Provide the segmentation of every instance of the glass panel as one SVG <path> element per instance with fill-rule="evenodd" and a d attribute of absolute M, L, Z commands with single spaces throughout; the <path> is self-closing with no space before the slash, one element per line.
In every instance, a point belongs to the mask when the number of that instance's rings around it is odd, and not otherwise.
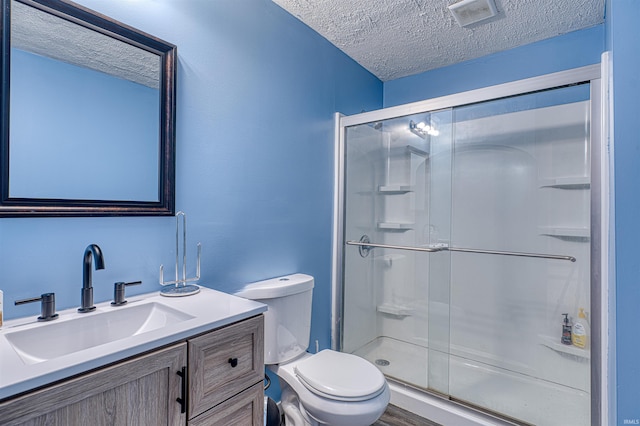
<path fill-rule="evenodd" d="M 581 320 L 587 327 L 590 302 L 590 223 L 589 86 L 583 85 L 454 109 L 455 142 L 452 184 L 452 246 L 495 250 L 570 255 L 576 258 L 576 262 L 519 257 L 453 252 L 451 260 L 451 320 L 450 396 L 525 422 L 549 425 L 590 424 L 590 349 L 575 341 L 562 344 L 563 314 L 568 314 L 576 329 L 580 308 L 587 318 Z"/>
<path fill-rule="evenodd" d="M 431 113 L 432 128 L 438 129 L 430 135 L 430 154 L 426 167 L 426 178 L 428 183 L 423 190 L 415 191 L 423 195 L 426 214 L 420 215 L 422 229 L 425 234 L 428 228 L 428 237 L 424 235 L 418 244 L 427 243 L 438 246 L 448 246 L 450 242 L 451 224 L 451 179 L 452 157 L 452 109 Z M 451 253 L 446 251 L 424 255 L 423 269 L 416 276 L 428 276 L 426 287 L 428 291 L 428 317 L 422 322 L 421 327 L 426 322 L 429 337 L 428 348 L 428 389 L 443 394 L 449 394 L 449 364 L 448 355 L 450 351 L 450 287 Z"/>
<path fill-rule="evenodd" d="M 451 110 L 427 114 L 419 114 L 346 128 L 345 213 L 345 241 L 359 241 L 365 236 L 374 244 L 434 248 L 441 244 L 448 245 L 450 232 L 451 156 Z M 428 253 L 388 248 L 375 248 L 370 251 L 347 245 L 345 251 L 343 298 L 344 302 L 342 344 L 342 350 L 361 355 L 377 365 L 387 376 L 424 389 L 430 388 L 441 393 L 448 393 L 449 313 L 449 252 Z M 430 371 L 429 363 L 436 363 L 438 370 Z M 438 321 L 429 321 L 429 315 L 438 315 Z"/>

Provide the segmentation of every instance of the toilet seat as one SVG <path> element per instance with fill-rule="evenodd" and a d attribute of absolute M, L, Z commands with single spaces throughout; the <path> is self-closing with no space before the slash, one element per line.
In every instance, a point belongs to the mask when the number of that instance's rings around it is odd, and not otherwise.
<path fill-rule="evenodd" d="M 386 381 L 383 374 L 374 366 L 366 360 L 351 354 L 328 350 L 324 350 L 308 357 L 295 365 L 294 370 L 298 379 L 308 390 L 317 395 L 331 400 L 351 402 L 364 401 L 374 398 L 382 393 L 386 387 Z"/>
<path fill-rule="evenodd" d="M 282 392 L 282 401 L 287 401 L 299 407 L 298 411 L 310 422 L 303 425 L 310 424 L 352 426 L 358 426 L 371 425 L 381 416 L 390 400 L 390 391 L 385 379 L 381 392 L 375 396 L 363 397 L 359 400 L 340 399 L 329 394 L 335 392 L 329 392 L 325 395 L 300 379 L 296 370 L 298 365 L 303 363 L 319 354 L 305 353 L 290 361 L 282 364 L 271 364 L 266 366 L 269 370 L 278 376 Z M 320 362 L 324 367 L 320 373 L 325 374 L 335 368 Z M 377 377 L 372 370 L 365 377 Z M 356 383 L 360 382 L 363 378 L 359 378 Z M 380 374 L 376 367 L 371 366 Z M 323 354 L 320 360 L 327 354 Z M 364 392 L 352 392 L 356 394 Z"/>

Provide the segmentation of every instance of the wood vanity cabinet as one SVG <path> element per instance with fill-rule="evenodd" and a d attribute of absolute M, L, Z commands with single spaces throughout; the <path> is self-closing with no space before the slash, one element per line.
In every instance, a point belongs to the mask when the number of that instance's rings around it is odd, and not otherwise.
<path fill-rule="evenodd" d="M 183 425 L 187 419 L 174 399 L 181 394 L 181 378 L 175 373 L 186 365 L 186 343 L 182 343 L 106 367 L 38 390 L 0 404 L 0 424 L 5 425 L 150 425 Z"/>
<path fill-rule="evenodd" d="M 36 390 L 0 403 L 0 422 L 3 426 L 16 425 L 46 425 L 59 426 L 82 425 L 103 426 L 122 425 L 141 426 L 154 425 L 252 425 L 263 425 L 263 317 L 260 315 L 154 351 Z M 184 409 L 180 401 L 185 400 Z"/>

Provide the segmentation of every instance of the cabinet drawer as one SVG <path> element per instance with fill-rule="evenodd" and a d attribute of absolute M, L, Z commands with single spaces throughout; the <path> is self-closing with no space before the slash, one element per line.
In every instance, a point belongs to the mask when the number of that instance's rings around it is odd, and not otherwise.
<path fill-rule="evenodd" d="M 263 316 L 256 317 L 228 326 L 188 341 L 189 373 L 189 418 L 193 418 L 255 384 L 259 382 L 261 387 L 264 376 L 264 363 Z"/>
<path fill-rule="evenodd" d="M 263 384 L 258 383 L 231 399 L 224 402 L 188 422 L 189 426 L 208 426 L 212 425 L 239 426 L 262 426 L 264 422 L 264 407 Z"/>

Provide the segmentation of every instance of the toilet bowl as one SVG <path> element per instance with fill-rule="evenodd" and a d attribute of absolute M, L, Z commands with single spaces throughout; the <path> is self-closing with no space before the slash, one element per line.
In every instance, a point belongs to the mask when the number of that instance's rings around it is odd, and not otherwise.
<path fill-rule="evenodd" d="M 321 425 L 352 426 L 369 426 L 381 416 L 390 400 L 390 392 L 383 374 L 370 362 L 354 355 L 330 350 L 323 350 L 315 354 L 307 353 L 310 331 L 313 278 L 302 273 L 253 283 L 246 286 L 236 295 L 265 303 L 268 307 L 265 317 L 265 365 L 278 376 L 282 392 L 281 408 L 284 413 L 286 425 L 293 426 Z"/>

